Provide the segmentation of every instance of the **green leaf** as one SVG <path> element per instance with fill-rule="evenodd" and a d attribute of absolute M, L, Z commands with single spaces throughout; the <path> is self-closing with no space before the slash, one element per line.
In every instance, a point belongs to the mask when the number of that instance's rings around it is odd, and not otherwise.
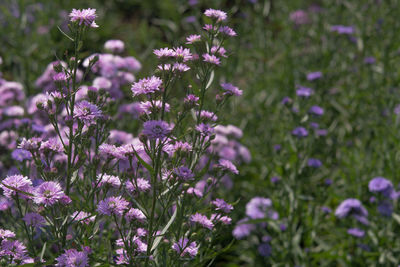
<path fill-rule="evenodd" d="M 73 42 L 74 42 L 74 39 L 72 38 L 67 34 L 58 26 L 57 25 L 58 30 L 65 36 L 70 40 Z"/>
<path fill-rule="evenodd" d="M 151 250 L 152 251 L 156 249 L 161 240 L 163 236 L 172 224 L 176 218 L 178 209 L 175 209 L 174 213 L 173 214 L 168 222 L 162 230 L 159 236 L 156 237 L 152 247 Z"/>

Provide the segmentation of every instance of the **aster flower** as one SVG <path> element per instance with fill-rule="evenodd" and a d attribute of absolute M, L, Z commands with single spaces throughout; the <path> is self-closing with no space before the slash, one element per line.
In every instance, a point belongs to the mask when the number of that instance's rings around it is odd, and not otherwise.
<path fill-rule="evenodd" d="M 23 219 L 25 221 L 26 225 L 34 227 L 40 227 L 44 225 L 45 225 L 46 221 L 44 217 L 37 213 L 31 212 L 30 213 L 26 213 Z"/>
<path fill-rule="evenodd" d="M 9 199 L 10 199 L 18 193 L 19 198 L 20 197 L 25 198 L 29 197 L 28 195 L 24 194 L 24 192 L 29 193 L 32 191 L 32 182 L 28 177 L 20 175 L 13 175 L 7 177 L 2 181 L 0 186 L 3 190 L 3 194 Z"/>
<path fill-rule="evenodd" d="M 142 211 L 138 209 L 134 208 L 131 208 L 126 212 L 125 217 L 128 221 L 131 221 L 135 219 L 141 222 L 143 222 L 146 218 L 146 217 Z"/>
<path fill-rule="evenodd" d="M 212 30 L 216 31 L 217 29 L 217 27 L 213 27 L 213 25 L 209 24 L 205 24 L 203 27 L 204 30 L 209 31 L 214 31 Z"/>
<path fill-rule="evenodd" d="M 324 109 L 322 107 L 315 105 L 313 106 L 309 109 L 309 113 L 314 114 L 312 115 L 320 116 L 324 114 Z"/>
<path fill-rule="evenodd" d="M 178 141 L 174 144 L 174 146 L 173 146 L 175 151 L 180 151 L 187 152 L 192 151 L 192 145 L 186 142 Z"/>
<path fill-rule="evenodd" d="M 195 188 L 191 187 L 189 188 L 188 188 L 186 192 L 189 194 L 194 195 L 200 198 L 203 197 L 203 193 L 199 190 Z"/>
<path fill-rule="evenodd" d="M 46 206 L 50 206 L 55 204 L 63 199 L 65 195 L 61 188 L 60 184 L 56 182 L 50 181 L 49 182 L 45 182 L 40 185 L 35 189 L 35 193 L 34 202 L 38 204 L 43 204 Z"/>
<path fill-rule="evenodd" d="M 187 105 L 191 107 L 198 105 L 199 97 L 196 96 L 192 94 L 187 95 L 184 99 L 184 103 Z"/>
<path fill-rule="evenodd" d="M 227 203 L 222 199 L 218 199 L 218 198 L 211 202 L 211 203 L 216 206 L 216 210 L 219 210 L 226 213 L 230 213 L 233 209 L 233 206 Z"/>
<path fill-rule="evenodd" d="M 230 161 L 226 159 L 220 159 L 217 165 L 217 167 L 225 171 L 231 172 L 231 173 L 235 174 L 239 174 L 239 172 L 234 164 Z"/>
<path fill-rule="evenodd" d="M 301 25 L 310 23 L 310 20 L 307 13 L 303 10 L 297 10 L 291 13 L 290 13 L 289 17 L 292 22 L 293 22 L 297 25 Z"/>
<path fill-rule="evenodd" d="M 211 55 L 206 53 L 206 54 L 201 55 L 203 56 L 203 61 L 206 62 L 217 65 L 221 65 L 219 64 L 221 63 L 219 58 L 214 55 Z"/>
<path fill-rule="evenodd" d="M 187 40 L 186 44 L 192 44 L 201 40 L 201 35 L 198 35 L 194 34 L 196 35 L 191 35 L 186 38 L 186 42 Z"/>
<path fill-rule="evenodd" d="M 106 174 L 99 174 L 97 177 L 97 183 L 99 187 L 103 186 L 106 184 L 108 184 L 115 188 L 119 188 L 121 184 L 120 178 L 117 176 L 110 175 Z"/>
<path fill-rule="evenodd" d="M 2 240 L 1 245 L 0 252 L 1 250 L 1 255 L 7 255 L 12 257 L 13 259 L 13 263 L 14 263 L 18 262 L 23 263 L 26 261 L 31 261 L 31 258 L 28 257 L 27 254 L 26 246 L 24 244 L 17 240 L 10 240 L 4 239 L 6 240 Z"/>
<path fill-rule="evenodd" d="M 76 118 L 81 121 L 86 125 L 89 126 L 93 124 L 95 124 L 97 119 L 101 118 L 102 114 L 102 111 L 95 105 L 85 100 L 76 104 L 74 111 L 74 118 Z"/>
<path fill-rule="evenodd" d="M 71 216 L 71 218 L 75 221 L 83 224 L 87 224 L 87 226 L 90 222 L 94 222 L 95 220 L 96 215 L 92 215 L 92 217 L 89 213 L 82 211 L 75 211 Z"/>
<path fill-rule="evenodd" d="M 212 46 L 211 51 L 212 54 L 218 53 L 221 56 L 226 58 L 227 57 L 226 52 L 227 52 L 224 47 L 220 46 L 222 47 L 218 46 Z"/>
<path fill-rule="evenodd" d="M 125 46 L 123 41 L 119 40 L 108 40 L 104 45 L 104 47 L 105 49 L 110 51 L 114 53 L 120 53 L 124 51 Z"/>
<path fill-rule="evenodd" d="M 213 229 L 214 225 L 211 220 L 208 219 L 207 216 L 203 215 L 199 213 L 196 213 L 190 217 L 190 221 L 194 223 L 197 223 L 201 225 L 206 228 L 210 229 L 211 230 Z"/>
<path fill-rule="evenodd" d="M 232 223 L 232 219 L 231 218 L 227 216 L 223 216 L 220 214 L 212 214 L 210 218 L 211 220 L 212 221 L 216 223 L 220 222 L 225 225 L 228 225 Z"/>
<path fill-rule="evenodd" d="M 307 165 L 307 166 L 315 168 L 318 168 L 322 166 L 322 162 L 319 160 L 314 158 L 310 158 L 309 160 L 308 158 Z"/>
<path fill-rule="evenodd" d="M 225 92 L 224 91 L 224 95 L 228 95 L 233 96 L 231 95 L 237 96 L 241 96 L 243 93 L 244 92 L 237 87 L 229 83 L 221 83 L 221 86 Z"/>
<path fill-rule="evenodd" d="M 335 216 L 341 219 L 350 216 L 352 216 L 359 221 L 364 224 L 368 224 L 368 221 L 366 217 L 368 216 L 368 212 L 364 207 L 361 202 L 357 199 L 350 198 L 343 201 L 337 208 L 335 212 Z"/>
<path fill-rule="evenodd" d="M 185 64 L 181 63 L 174 63 L 174 65 L 172 67 L 173 70 L 179 72 L 185 72 L 191 69 L 190 68 L 190 67 Z"/>
<path fill-rule="evenodd" d="M 308 131 L 303 127 L 299 127 L 295 128 L 292 132 L 292 135 L 296 136 L 300 138 L 301 137 L 307 137 L 308 135 Z"/>
<path fill-rule="evenodd" d="M 163 139 L 171 132 L 171 128 L 169 124 L 167 122 L 159 120 L 149 120 L 151 121 L 147 121 L 143 124 L 143 128 L 144 128 L 142 133 L 148 137 L 148 138 L 153 140 L 156 139 Z"/>
<path fill-rule="evenodd" d="M 34 137 L 29 139 L 23 138 L 18 146 L 18 148 L 19 148 L 30 151 L 35 150 L 37 150 L 40 146 L 41 139 L 39 138 Z"/>
<path fill-rule="evenodd" d="M 75 249 L 68 249 L 70 250 L 65 250 L 65 253 L 60 256 L 56 258 L 57 262 L 58 263 L 54 266 L 61 267 L 85 267 L 89 266 L 89 261 L 87 253 L 84 251 L 78 251 Z"/>
<path fill-rule="evenodd" d="M 49 152 L 60 153 L 64 151 L 64 149 L 58 138 L 50 138 L 49 140 L 41 142 L 40 149 L 40 151 L 45 152 Z"/>
<path fill-rule="evenodd" d="M 253 224 L 248 224 L 244 223 L 248 220 L 247 218 L 239 221 L 238 222 L 235 227 L 232 233 L 233 236 L 237 239 L 242 239 L 245 237 L 249 236 L 252 231 L 256 229 L 256 226 Z"/>
<path fill-rule="evenodd" d="M 195 127 L 196 131 L 198 131 L 201 135 L 205 137 L 206 136 L 212 136 L 210 135 L 214 134 L 214 128 L 212 127 L 208 124 L 201 123 Z"/>
<path fill-rule="evenodd" d="M 381 193 L 384 197 L 391 198 L 395 198 L 395 193 L 392 182 L 383 177 L 374 177 L 369 183 L 368 188 L 369 186 L 369 191 L 375 193 Z"/>
<path fill-rule="evenodd" d="M 210 111 L 204 110 L 203 109 L 200 113 L 200 117 L 202 120 L 209 121 L 213 121 L 213 122 L 217 121 L 218 118 L 216 114 Z"/>
<path fill-rule="evenodd" d="M 194 179 L 194 175 L 192 171 L 188 168 L 186 166 L 182 166 L 178 168 L 175 168 L 173 172 L 179 179 L 185 180 L 185 181 Z"/>
<path fill-rule="evenodd" d="M 58 83 L 67 81 L 68 77 L 69 79 L 68 75 L 63 72 L 58 72 L 60 73 L 56 73 L 53 77 L 53 79 L 55 82 L 59 82 Z"/>
<path fill-rule="evenodd" d="M 0 239 L 4 239 L 13 238 L 16 236 L 15 233 L 9 230 L 5 229 L 0 229 Z"/>
<path fill-rule="evenodd" d="M 111 216 L 112 214 L 122 216 L 124 212 L 128 207 L 129 203 L 125 199 L 120 196 L 116 196 L 118 197 L 109 197 L 99 202 L 97 210 L 100 214 Z"/>
<path fill-rule="evenodd" d="M 190 49 L 181 47 L 178 47 L 173 49 L 174 53 L 174 57 L 183 61 L 184 62 L 186 62 L 192 59 L 193 57 L 192 52 L 191 54 Z"/>
<path fill-rule="evenodd" d="M 174 50 L 173 50 L 169 48 L 160 48 L 162 49 L 157 49 L 153 50 L 153 52 L 159 59 L 164 58 L 173 57 L 174 55 Z"/>
<path fill-rule="evenodd" d="M 231 28 L 227 26 L 222 26 L 219 28 L 219 32 L 227 36 L 232 37 L 237 36 L 237 33 Z"/>
<path fill-rule="evenodd" d="M 131 89 L 134 97 L 136 96 L 145 94 L 146 95 L 157 92 L 161 90 L 162 80 L 158 77 L 154 76 L 150 76 L 152 77 L 142 79 L 132 85 Z"/>
<path fill-rule="evenodd" d="M 18 161 L 21 162 L 25 160 L 30 160 L 32 158 L 32 154 L 28 150 L 22 149 L 15 149 L 12 153 L 11 155 L 13 159 Z"/>
<path fill-rule="evenodd" d="M 269 198 L 257 197 L 253 197 L 246 205 L 246 214 L 249 218 L 254 219 L 260 219 L 264 218 L 269 217 L 273 219 L 278 219 L 276 214 L 275 213 L 271 208 L 272 208 L 272 202 Z"/>
<path fill-rule="evenodd" d="M 196 242 L 193 242 L 189 243 L 189 240 L 186 238 L 182 238 L 177 242 L 176 242 L 172 245 L 172 249 L 176 251 L 181 257 L 183 257 L 187 254 L 192 258 L 196 256 L 198 252 L 198 248 Z"/>
<path fill-rule="evenodd" d="M 227 15 L 226 12 L 220 10 L 210 9 L 212 8 L 208 9 L 204 12 L 205 17 L 206 16 L 212 18 L 217 19 L 217 21 L 223 21 L 227 19 Z"/>
<path fill-rule="evenodd" d="M 310 88 L 305 87 L 301 86 L 299 86 L 299 87 L 296 91 L 297 96 L 298 96 L 302 97 L 307 98 L 314 94 L 314 91 Z"/>
<path fill-rule="evenodd" d="M 148 191 L 151 187 L 149 181 L 143 178 L 137 178 L 134 182 L 128 181 L 126 184 L 126 189 L 130 192 L 132 193 L 136 191 L 140 191 L 144 192 Z"/>
<path fill-rule="evenodd" d="M 81 10 L 73 9 L 69 16 L 72 22 L 78 21 L 80 26 L 81 25 L 84 24 L 84 25 L 92 27 L 98 27 L 95 22 L 96 17 L 97 17 L 96 13 L 96 9 L 89 8 Z"/>

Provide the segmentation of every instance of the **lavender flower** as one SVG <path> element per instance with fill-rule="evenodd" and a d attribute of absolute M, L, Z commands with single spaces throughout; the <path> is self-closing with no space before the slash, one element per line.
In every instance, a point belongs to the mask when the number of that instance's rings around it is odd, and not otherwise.
<path fill-rule="evenodd" d="M 11 155 L 13 159 L 21 162 L 25 160 L 30 160 L 32 158 L 32 154 L 28 150 L 22 149 L 15 149 L 12 153 Z"/>
<path fill-rule="evenodd" d="M 195 127 L 196 131 L 200 132 L 200 133 L 203 137 L 210 136 L 214 133 L 214 128 L 212 127 L 208 124 L 201 123 Z"/>
<path fill-rule="evenodd" d="M 301 86 L 299 86 L 299 87 L 296 91 L 297 96 L 307 98 L 314 94 L 314 91 L 310 88 L 305 87 Z"/>
<path fill-rule="evenodd" d="M 351 26 L 336 25 L 332 25 L 334 26 L 331 26 L 330 30 L 333 32 L 337 32 L 339 34 L 345 34 L 349 35 L 354 33 L 354 28 Z"/>
<path fill-rule="evenodd" d="M 347 230 L 347 232 L 348 234 L 358 238 L 360 238 L 364 237 L 365 233 L 364 231 L 358 228 L 351 228 Z"/>
<path fill-rule="evenodd" d="M 395 198 L 395 193 L 392 182 L 383 177 L 374 177 L 369 183 L 368 188 L 369 186 L 369 191 L 375 193 L 381 193 L 384 197 L 389 198 Z"/>
<path fill-rule="evenodd" d="M 312 115 L 320 116 L 324 114 L 324 109 L 321 107 L 314 105 L 316 106 L 313 106 L 309 109 L 309 113 L 314 114 Z"/>
<path fill-rule="evenodd" d="M 239 172 L 234 164 L 230 161 L 226 159 L 220 159 L 217 165 L 217 167 L 225 171 L 231 172 L 231 173 L 235 174 L 239 174 Z"/>
<path fill-rule="evenodd" d="M 256 226 L 253 224 L 248 224 L 244 223 L 249 219 L 243 219 L 239 221 L 235 227 L 232 233 L 235 238 L 238 239 L 242 239 L 245 237 L 249 236 L 252 231 L 256 229 Z"/>
<path fill-rule="evenodd" d="M 270 209 L 272 206 L 272 202 L 269 198 L 255 197 L 254 196 L 246 205 L 246 214 L 249 218 L 254 219 L 261 219 L 267 217 L 276 218 L 277 214 L 276 214 Z"/>
<path fill-rule="evenodd" d="M 204 63 L 205 62 L 206 62 L 217 65 L 220 65 L 221 62 L 219 58 L 214 55 L 211 55 L 206 53 L 202 55 Z"/>
<path fill-rule="evenodd" d="M 127 182 L 126 185 L 127 190 L 132 193 L 136 191 L 140 191 L 144 192 L 148 191 L 151 187 L 150 183 L 145 179 L 141 178 L 137 178 L 136 180 L 132 182 L 130 181 Z"/>
<path fill-rule="evenodd" d="M 319 160 L 314 158 L 310 158 L 309 160 L 308 158 L 307 165 L 307 166 L 315 168 L 318 168 L 322 166 L 322 162 Z"/>
<path fill-rule="evenodd" d="M 105 49 L 110 51 L 114 53 L 120 53 L 124 51 L 125 45 L 124 47 L 124 42 L 120 40 L 108 40 L 104 45 L 104 47 Z"/>
<path fill-rule="evenodd" d="M 212 9 L 210 8 L 211 9 L 207 9 L 204 13 L 204 15 L 208 17 L 217 19 L 217 21 L 223 21 L 227 19 L 227 15 L 224 11 Z"/>
<path fill-rule="evenodd" d="M 89 213 L 82 211 L 76 211 L 70 216 L 74 219 L 73 220 L 82 224 L 87 224 L 87 226 L 90 222 L 94 222 L 96 217 L 96 215 L 91 216 Z"/>
<path fill-rule="evenodd" d="M 364 207 L 361 202 L 357 199 L 350 198 L 343 201 L 337 208 L 334 215 L 341 219 L 350 216 L 352 216 L 359 221 L 364 224 L 368 224 L 368 221 L 366 217 L 368 216 L 368 212 Z"/>
<path fill-rule="evenodd" d="M 104 186 L 102 185 L 108 184 L 112 186 L 112 187 L 119 188 L 121 184 L 121 182 L 118 176 L 115 176 L 106 174 L 102 174 L 97 176 L 97 183 L 99 187 Z"/>
<path fill-rule="evenodd" d="M 300 138 L 307 137 L 308 135 L 308 131 L 303 127 L 299 127 L 295 128 L 292 132 L 292 135 L 296 136 Z"/>
<path fill-rule="evenodd" d="M 311 81 L 322 78 L 323 74 L 322 76 L 322 72 L 318 71 L 319 72 L 312 72 L 307 74 L 307 80 L 310 81 Z"/>

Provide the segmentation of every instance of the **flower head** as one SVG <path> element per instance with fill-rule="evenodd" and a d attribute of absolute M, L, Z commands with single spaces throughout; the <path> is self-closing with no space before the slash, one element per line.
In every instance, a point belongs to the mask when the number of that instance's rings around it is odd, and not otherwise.
<path fill-rule="evenodd" d="M 208 17 L 217 19 L 217 21 L 223 21 L 227 19 L 227 15 L 226 12 L 220 10 L 210 9 L 212 8 L 208 9 L 204 12 L 204 15 Z"/>
<path fill-rule="evenodd" d="M 35 193 L 34 202 L 38 204 L 42 204 L 51 206 L 59 201 L 63 200 L 63 199 L 65 195 L 61 188 L 60 184 L 56 182 L 50 181 L 49 182 L 45 182 L 40 185 L 35 189 Z"/>
<path fill-rule="evenodd" d="M 147 95 L 161 90 L 162 80 L 158 77 L 154 76 L 150 76 L 152 77 L 142 79 L 132 85 L 131 89 L 134 97 L 139 95 L 143 95 L 143 94 Z"/>
<path fill-rule="evenodd" d="M 369 183 L 368 188 L 369 186 L 369 191 L 375 193 L 380 193 L 384 196 L 388 198 L 393 198 L 395 197 L 395 193 L 394 191 L 392 182 L 383 177 L 374 177 Z"/>
<path fill-rule="evenodd" d="M 89 261 L 88 256 L 86 251 L 78 251 L 75 249 L 68 249 L 70 250 L 65 250 L 65 253 L 60 256 L 56 258 L 57 262 L 56 266 L 59 267 L 85 267 L 89 266 Z"/>
<path fill-rule="evenodd" d="M 96 27 L 97 26 L 95 22 L 96 17 L 97 17 L 96 13 L 96 9 L 89 8 L 87 9 L 82 9 L 84 10 L 77 9 L 73 9 L 69 16 L 72 22 L 78 21 L 80 26 L 82 23 L 87 26 L 94 27 Z"/>
<path fill-rule="evenodd" d="M 243 93 L 244 92 L 237 87 L 229 83 L 221 83 L 221 86 L 225 92 L 224 91 L 224 95 L 228 95 L 241 96 Z"/>
<path fill-rule="evenodd" d="M 148 137 L 150 139 L 163 139 L 171 132 L 171 128 L 169 124 L 167 122 L 159 120 L 149 120 L 151 121 L 146 121 L 143 125 L 144 128 L 142 133 Z"/>
<path fill-rule="evenodd" d="M 89 126 L 96 123 L 96 120 L 102 116 L 102 112 L 96 105 L 89 102 L 85 100 L 84 100 L 76 104 L 74 111 L 74 118 L 76 118 L 81 121 L 86 125 Z"/>
<path fill-rule="evenodd" d="M 174 169 L 174 173 L 178 178 L 186 181 L 187 180 L 192 180 L 194 177 L 194 175 L 190 169 L 185 166 L 180 166 L 182 167 L 176 168 Z"/>
<path fill-rule="evenodd" d="M 190 257 L 194 257 L 196 256 L 198 252 L 198 248 L 196 242 L 193 242 L 189 243 L 189 240 L 186 238 L 182 238 L 177 242 L 176 242 L 172 245 L 172 249 L 173 249 L 182 257 L 186 255 L 187 254 L 189 254 Z"/>
<path fill-rule="evenodd" d="M 366 218 L 368 216 L 368 212 L 364 207 L 361 202 L 357 199 L 350 198 L 343 201 L 337 208 L 335 212 L 335 214 L 339 219 L 344 218 L 350 216 L 352 216 L 362 223 L 367 224 L 368 224 L 368 222 Z"/>
<path fill-rule="evenodd" d="M 120 196 L 116 196 L 118 197 L 109 197 L 105 199 L 100 201 L 97 209 L 100 214 L 111 216 L 112 215 L 117 215 L 122 216 L 124 212 L 128 207 L 129 203 L 125 199 Z"/>
<path fill-rule="evenodd" d="M 46 222 L 44 217 L 37 213 L 31 212 L 30 213 L 26 213 L 26 214 L 23 219 L 25 221 L 26 225 L 36 227 L 41 227 L 41 226 L 45 225 Z"/>
<path fill-rule="evenodd" d="M 204 227 L 209 229 L 212 230 L 214 226 L 214 225 L 211 220 L 208 219 L 207 216 L 203 215 L 199 213 L 196 213 L 190 217 L 190 221 L 196 223 L 198 223 Z"/>
<path fill-rule="evenodd" d="M 227 203 L 222 199 L 216 199 L 210 203 L 216 206 L 216 210 L 221 210 L 222 212 L 229 213 L 233 210 L 233 206 L 232 205 Z"/>
<path fill-rule="evenodd" d="M 235 174 L 239 174 L 239 172 L 236 167 L 230 160 L 224 159 L 220 159 L 217 165 L 217 167 L 225 171 L 231 172 L 231 173 Z"/>
<path fill-rule="evenodd" d="M 25 192 L 29 194 L 32 190 L 32 182 L 28 177 L 20 175 L 13 175 L 5 178 L 1 183 L 0 188 L 4 189 L 3 190 L 3 193 L 6 197 L 10 199 L 18 193 L 18 196 L 23 198 L 27 198 L 29 196 L 23 193 Z"/>

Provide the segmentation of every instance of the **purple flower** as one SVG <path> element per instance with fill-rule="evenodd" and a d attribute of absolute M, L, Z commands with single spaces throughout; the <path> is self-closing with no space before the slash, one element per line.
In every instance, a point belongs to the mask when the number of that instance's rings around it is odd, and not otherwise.
<path fill-rule="evenodd" d="M 273 182 L 275 184 L 279 182 L 280 180 L 280 178 L 276 176 L 273 177 L 272 176 L 270 180 L 272 184 Z"/>
<path fill-rule="evenodd" d="M 96 123 L 96 120 L 102 116 L 102 112 L 96 105 L 89 102 L 85 100 L 84 100 L 76 104 L 74 111 L 74 118 L 76 118 L 81 121 L 87 126 L 89 126 Z"/>
<path fill-rule="evenodd" d="M 364 237 L 365 233 L 364 231 L 358 228 L 351 228 L 347 230 L 347 233 L 355 237 L 360 238 Z"/>
<path fill-rule="evenodd" d="M 192 44 L 201 40 L 201 35 L 191 35 L 187 37 L 186 40 L 187 41 L 186 44 Z"/>
<path fill-rule="evenodd" d="M 194 175 L 190 169 L 185 166 L 180 166 L 182 167 L 176 168 L 174 169 L 174 173 L 178 178 L 186 181 L 188 180 L 192 180 L 194 179 Z"/>
<path fill-rule="evenodd" d="M 86 251 L 78 251 L 75 249 L 68 249 L 70 250 L 65 250 L 65 253 L 60 256 L 56 258 L 57 262 L 56 266 L 59 267 L 85 267 L 89 266 L 89 261 L 88 256 Z"/>
<path fill-rule="evenodd" d="M 310 20 L 307 13 L 303 10 L 297 10 L 291 13 L 290 14 L 290 20 L 297 25 L 307 24 L 311 21 Z"/>
<path fill-rule="evenodd" d="M 9 230 L 4 229 L 0 229 L 0 239 L 4 239 L 13 238 L 16 236 L 15 233 Z"/>
<path fill-rule="evenodd" d="M 26 213 L 23 219 L 25 221 L 26 225 L 34 227 L 40 227 L 44 225 L 45 225 L 46 221 L 44 217 L 37 213 L 31 212 L 30 213 Z"/>
<path fill-rule="evenodd" d="M 393 211 L 393 207 L 392 203 L 391 203 L 386 200 L 379 202 L 377 209 L 380 214 L 384 216 L 389 217 L 392 215 Z"/>
<path fill-rule="evenodd" d="M 65 195 L 61 188 L 60 184 L 56 182 L 50 181 L 49 182 L 45 182 L 40 185 L 35 189 L 35 193 L 34 202 L 38 204 L 44 204 L 45 206 L 49 205 L 50 206 L 54 204 L 63 199 Z"/>
<path fill-rule="evenodd" d="M 233 210 L 233 206 L 227 203 L 222 199 L 216 199 L 210 203 L 216 206 L 216 210 L 221 210 L 222 212 L 229 213 Z"/>
<path fill-rule="evenodd" d="M 246 224 L 247 219 L 243 219 L 239 221 L 235 227 L 232 233 L 235 238 L 237 239 L 241 239 L 250 235 L 251 232 L 256 229 L 255 225 L 253 224 Z"/>
<path fill-rule="evenodd" d="M 142 211 L 138 209 L 134 208 L 130 208 L 125 215 L 125 217 L 128 221 L 132 221 L 134 219 L 139 220 L 137 221 L 143 222 L 146 218 L 146 217 Z"/>
<path fill-rule="evenodd" d="M 288 96 L 284 97 L 281 101 L 281 104 L 284 105 L 285 105 L 292 102 L 292 99 L 289 97 Z"/>
<path fill-rule="evenodd" d="M 100 214 L 111 216 L 112 215 L 117 215 L 122 216 L 124 212 L 128 207 L 129 203 L 125 199 L 120 196 L 116 196 L 118 197 L 109 197 L 105 199 L 100 201 L 98 205 L 97 210 Z"/>
<path fill-rule="evenodd" d="M 87 226 L 90 222 L 94 222 L 96 215 L 91 216 L 89 213 L 82 211 L 76 211 L 70 216 L 74 219 L 73 220 L 82 224 L 87 224 Z"/>
<path fill-rule="evenodd" d="M 129 192 L 141 191 L 143 192 L 148 191 L 151 187 L 150 182 L 149 184 L 148 180 L 141 178 L 137 178 L 137 179 L 131 182 L 132 181 L 128 181 L 126 184 L 126 187 Z"/>
<path fill-rule="evenodd" d="M 239 89 L 235 86 L 230 83 L 221 83 L 221 87 L 225 90 L 224 95 L 228 95 L 233 96 L 231 95 L 237 96 L 241 96 L 243 93 L 243 91 Z"/>
<path fill-rule="evenodd" d="M 239 174 L 239 172 L 234 164 L 230 161 L 226 159 L 220 159 L 217 165 L 217 167 L 225 171 L 231 172 L 231 173 L 235 174 Z"/>
<path fill-rule="evenodd" d="M 223 21 L 227 19 L 227 15 L 226 12 L 220 10 L 210 9 L 212 8 L 208 9 L 204 12 L 204 15 L 208 17 L 217 19 L 217 21 Z"/>
<path fill-rule="evenodd" d="M 272 251 L 271 247 L 269 243 L 263 243 L 259 245 L 257 251 L 258 249 L 259 254 L 264 257 L 269 257 L 271 255 Z"/>
<path fill-rule="evenodd" d="M 350 216 L 352 216 L 359 221 L 364 224 L 368 224 L 368 221 L 366 217 L 368 216 L 368 212 L 364 207 L 361 202 L 357 199 L 350 198 L 343 201 L 337 208 L 335 212 L 335 216 L 341 219 Z"/>
<path fill-rule="evenodd" d="M 124 51 L 125 45 L 124 47 L 124 42 L 120 40 L 108 40 L 104 45 L 104 47 L 105 49 L 110 51 L 114 53 L 120 53 Z"/>
<path fill-rule="evenodd" d="M 151 121 L 146 121 L 143 125 L 144 128 L 142 133 L 148 137 L 148 138 L 153 140 L 158 139 L 163 139 L 171 132 L 171 128 L 169 124 L 167 122 L 159 120 L 149 120 Z"/>
<path fill-rule="evenodd" d="M 203 215 L 199 213 L 196 213 L 190 217 L 190 221 L 194 223 L 198 223 L 204 227 L 209 229 L 212 230 L 214 226 L 214 225 L 211 220 L 208 219 L 207 216 Z"/>
<path fill-rule="evenodd" d="M 299 87 L 296 91 L 297 96 L 307 98 L 314 94 L 314 91 L 310 88 L 305 87 L 301 86 L 299 86 Z"/>
<path fill-rule="evenodd" d="M 96 13 L 96 9 L 89 8 L 81 10 L 73 9 L 69 16 L 70 17 L 72 22 L 79 21 L 79 25 L 82 25 L 82 23 L 87 26 L 94 27 L 92 28 L 98 27 L 95 22 L 94 20 L 95 20 L 97 16 Z"/>
<path fill-rule="evenodd" d="M 272 205 L 272 201 L 268 198 L 257 197 L 253 197 L 246 205 L 246 214 L 249 218 L 254 219 L 259 219 L 266 218 L 267 216 L 274 219 L 276 218 L 277 220 L 277 214 L 272 210 L 271 209 Z"/>
<path fill-rule="evenodd" d="M 318 168 L 322 166 L 322 162 L 319 160 L 314 158 L 310 158 L 309 160 L 308 158 L 307 166 L 315 168 Z"/>
<path fill-rule="evenodd" d="M 321 211 L 324 213 L 328 214 L 331 213 L 331 209 L 329 207 L 323 206 L 322 208 L 321 206 Z"/>
<path fill-rule="evenodd" d="M 383 177 L 374 177 L 369 183 L 368 188 L 369 186 L 369 191 L 375 193 L 380 193 L 385 197 L 389 198 L 393 198 L 395 197 L 395 193 L 392 182 Z"/>
<path fill-rule="evenodd" d="M 219 31 L 220 33 L 225 35 L 231 37 L 237 36 L 237 33 L 231 28 L 227 26 L 221 26 L 219 29 Z"/>
<path fill-rule="evenodd" d="M 311 81 L 322 78 L 323 74 L 322 76 L 322 72 L 318 71 L 319 72 L 312 72 L 307 74 L 307 80 L 310 81 Z"/>
<path fill-rule="evenodd" d="M 334 26 L 331 26 L 330 30 L 333 32 L 337 32 L 339 34 L 345 34 L 349 35 L 354 33 L 354 28 L 351 26 L 336 25 L 332 25 Z"/>
<path fill-rule="evenodd" d="M 189 254 L 192 258 L 196 256 L 198 252 L 198 248 L 196 242 L 191 242 L 189 245 L 189 240 L 186 238 L 182 238 L 178 241 L 180 242 L 176 242 L 172 245 L 172 249 L 173 249 L 182 257 L 186 255 L 187 254 Z"/>
<path fill-rule="evenodd" d="M 213 121 L 213 122 L 217 121 L 218 118 L 216 114 L 210 111 L 204 110 L 203 109 L 200 113 L 200 119 L 204 120 L 205 121 Z"/>
<path fill-rule="evenodd" d="M 121 184 L 120 178 L 117 176 L 110 175 L 106 174 L 102 174 L 97 176 L 97 183 L 99 187 L 104 186 L 102 185 L 108 184 L 112 186 L 112 187 L 119 188 Z"/>
<path fill-rule="evenodd" d="M 203 137 L 210 136 L 214 133 L 214 128 L 209 125 L 210 124 L 201 123 L 195 127 L 196 131 L 200 132 L 200 133 Z"/>
<path fill-rule="evenodd" d="M 24 192 L 31 193 L 32 189 L 32 182 L 28 177 L 20 175 L 13 175 L 7 177 L 2 181 L 0 186 L 3 190 L 3 194 L 9 199 L 10 199 L 18 193 L 18 196 L 24 198 L 28 198 L 28 195 L 22 193 Z"/>
<path fill-rule="evenodd" d="M 220 65 L 221 62 L 219 58 L 214 55 L 211 55 L 206 53 L 206 54 L 201 55 L 203 56 L 203 61 L 206 62 L 217 65 Z"/>
<path fill-rule="evenodd" d="M 30 160 L 32 158 L 32 154 L 28 150 L 20 149 L 15 149 L 12 153 L 11 155 L 13 159 L 21 162 L 25 160 Z"/>
<path fill-rule="evenodd" d="M 150 76 L 152 77 L 142 79 L 132 85 L 131 90 L 133 94 L 134 97 L 145 94 L 146 95 L 157 92 L 161 90 L 162 80 L 158 77 L 154 76 Z"/>
<path fill-rule="evenodd" d="M 190 53 L 190 49 L 181 47 L 178 47 L 173 49 L 174 53 L 173 56 L 179 60 L 179 59 L 183 61 L 184 62 L 186 62 L 193 59 L 193 56 L 191 52 Z"/>
<path fill-rule="evenodd" d="M 157 49 L 153 50 L 153 52 L 160 60 L 160 58 L 164 58 L 173 57 L 174 55 L 174 50 L 173 50 L 169 48 L 160 48 L 162 49 Z"/>
<path fill-rule="evenodd" d="M 376 61 L 374 57 L 367 57 L 365 58 L 364 59 L 364 63 L 367 64 L 374 64 Z"/>
<path fill-rule="evenodd" d="M 295 128 L 292 132 L 292 135 L 299 137 L 300 138 L 309 136 L 308 135 L 308 131 L 303 127 L 299 127 Z"/>
<path fill-rule="evenodd" d="M 1 245 L 0 251 L 2 256 L 5 255 L 11 256 L 13 259 L 13 263 L 16 263 L 16 261 L 21 261 L 22 264 L 30 262 L 33 263 L 32 259 L 27 256 L 27 252 L 26 248 L 24 244 L 17 240 L 2 240 Z"/>
<path fill-rule="evenodd" d="M 314 114 L 312 115 L 320 116 L 324 114 L 324 109 L 322 107 L 315 105 L 313 106 L 309 109 L 309 113 Z"/>

